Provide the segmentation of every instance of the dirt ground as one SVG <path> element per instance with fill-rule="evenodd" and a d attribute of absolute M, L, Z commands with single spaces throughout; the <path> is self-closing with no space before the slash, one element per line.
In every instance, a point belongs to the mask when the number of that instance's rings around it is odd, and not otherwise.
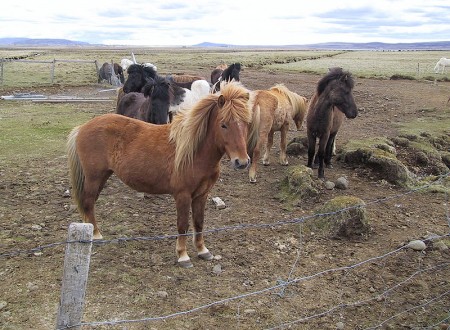
<path fill-rule="evenodd" d="M 412 191 L 382 181 L 368 169 L 335 162 L 334 169 L 325 169 L 327 179 L 333 181 L 345 175 L 350 185 L 346 190 L 322 188 L 318 196 L 299 201 L 293 205 L 277 197 L 288 167 L 277 164 L 279 135 L 276 135 L 270 166 L 258 165 L 258 180 L 256 184 L 249 183 L 247 171 L 234 171 L 223 159 L 221 175 L 209 197 L 220 197 L 226 204 L 226 209 L 216 209 L 212 202 L 207 204 L 205 225 L 207 246 L 216 257 L 212 262 L 196 259 L 192 244 L 188 248 L 195 267 L 185 270 L 176 266 L 175 240 L 160 237 L 176 233 L 176 210 L 171 196 L 149 196 L 135 192 L 112 176 L 97 202 L 97 215 L 104 238 L 109 241 L 118 238 L 142 238 L 93 246 L 83 321 L 89 324 L 82 328 L 158 329 L 432 329 L 450 321 L 450 287 L 449 250 L 428 247 L 425 251 L 402 249 L 386 256 L 411 240 L 449 233 L 448 194 Z M 30 249 L 66 240 L 68 225 L 81 220 L 66 190 L 70 189 L 65 152 L 61 150 L 61 156 L 54 159 L 34 159 L 11 168 L 0 169 L 0 220 L 2 227 L 1 253 L 22 250 L 26 251 L 8 258 L 2 255 L 0 273 L 0 329 L 54 329 L 59 300 L 64 256 L 64 245 L 52 246 L 33 253 Z M 398 136 L 396 124 L 419 118 L 449 115 L 450 82 L 356 79 L 354 94 L 359 110 L 358 118 L 345 121 L 337 137 L 338 148 L 350 139 Z M 371 228 L 370 236 L 356 240 L 331 239 L 306 230 L 303 225 L 292 221 L 308 215 L 328 200 L 341 195 L 356 196 L 365 201 Z M 268 73 L 245 68 L 241 73 L 242 82 L 250 89 L 266 89 L 276 83 L 283 83 L 298 94 L 310 97 L 320 76 L 305 74 Z M 37 92 L 96 97 L 104 86 L 94 85 L 68 88 L 62 86 L 36 89 Z M 95 115 L 114 111 L 114 93 L 110 103 L 79 103 L 81 107 Z M 306 163 L 306 155 L 289 156 L 289 167 Z M 305 134 L 305 130 L 298 132 L 291 128 L 288 140 Z M 295 282 L 283 287 L 276 287 L 291 280 Z M 193 73 L 209 76 L 209 71 Z"/>

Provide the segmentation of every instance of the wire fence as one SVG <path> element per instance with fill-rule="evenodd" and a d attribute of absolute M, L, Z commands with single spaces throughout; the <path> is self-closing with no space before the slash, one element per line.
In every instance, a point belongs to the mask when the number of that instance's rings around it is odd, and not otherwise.
<path fill-rule="evenodd" d="M 413 251 L 420 254 L 419 261 L 406 261 L 405 257 L 412 249 L 406 244 L 387 252 L 347 265 L 335 267 L 300 276 L 296 275 L 302 258 L 303 246 L 301 230 L 303 224 L 316 218 L 334 216 L 360 206 L 353 206 L 332 212 L 310 215 L 298 218 L 257 224 L 252 223 L 211 229 L 203 233 L 208 234 L 254 230 L 271 230 L 285 226 L 300 225 L 300 238 L 296 248 L 296 256 L 289 267 L 289 271 L 284 279 L 278 279 L 276 285 L 268 285 L 262 288 L 234 295 L 207 303 L 161 315 L 122 319 L 118 317 L 109 320 L 85 322 L 57 329 L 67 329 L 83 327 L 113 326 L 160 322 L 166 327 L 171 320 L 185 316 L 191 317 L 206 310 L 216 310 L 223 306 L 227 306 L 235 312 L 220 324 L 224 326 L 232 318 L 237 328 L 287 329 L 292 328 L 328 328 L 379 329 L 392 324 L 402 324 L 413 329 L 433 329 L 438 326 L 448 324 L 450 317 L 450 277 L 448 252 L 443 251 L 443 259 L 429 260 L 424 252 Z M 166 234 L 147 237 L 126 237 L 109 240 L 67 241 L 48 244 L 29 249 L 21 249 L 0 253 L 0 258 L 12 258 L 22 255 L 27 255 L 53 248 L 74 243 L 91 243 L 95 245 L 105 245 L 129 242 L 162 241 L 175 239 L 179 234 Z M 448 173 L 433 183 L 402 193 L 366 202 L 366 207 L 376 207 L 388 201 L 397 201 L 447 180 Z M 449 198 L 445 193 L 445 214 L 442 215 L 446 222 L 447 231 L 440 234 L 432 234 L 425 238 L 420 238 L 427 246 L 450 237 Z M 306 301 L 302 299 L 302 293 L 313 290 L 327 290 L 334 292 L 323 301 Z M 353 285 L 365 277 L 376 277 L 381 279 L 377 288 L 370 287 L 364 293 L 354 289 Z M 254 305 L 267 307 L 276 316 L 267 323 L 255 316 Z M 406 269 L 402 277 L 394 278 L 385 268 L 394 265 Z M 414 296 L 411 291 L 417 286 L 433 287 L 428 295 Z M 372 309 L 379 311 L 377 317 L 369 318 L 366 314 Z M 355 315 L 354 310 L 361 317 L 357 320 L 349 319 Z M 209 300 L 207 296 L 201 300 Z"/>

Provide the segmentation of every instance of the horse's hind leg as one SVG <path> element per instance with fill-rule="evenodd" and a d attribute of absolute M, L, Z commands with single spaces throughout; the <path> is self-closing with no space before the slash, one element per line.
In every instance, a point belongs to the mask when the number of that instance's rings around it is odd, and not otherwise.
<path fill-rule="evenodd" d="M 332 133 L 334 134 L 331 134 L 328 140 L 325 150 L 324 162 L 327 168 L 333 168 L 331 160 L 332 158 L 334 145 L 335 143 L 335 138 L 337 133 Z"/>
<path fill-rule="evenodd" d="M 265 144 L 266 146 L 264 153 L 263 160 L 263 165 L 270 165 L 270 150 L 271 150 L 273 145 L 274 131 L 272 130 L 270 130 L 267 136 L 267 143 Z"/>
<path fill-rule="evenodd" d="M 84 222 L 88 222 L 92 224 L 94 228 L 93 235 L 93 239 L 103 239 L 96 221 L 95 214 L 95 203 L 106 182 L 110 176 L 112 172 L 107 172 L 102 176 L 95 179 L 89 179 L 89 177 L 86 177 L 84 184 L 83 192 L 81 197 L 81 201 L 80 205 L 82 209 L 83 218 Z"/>
<path fill-rule="evenodd" d="M 281 129 L 280 140 L 280 161 L 281 165 L 288 165 L 287 154 L 286 156 L 287 140 L 287 134 L 289 127 L 289 123 L 285 123 L 282 127 Z"/>
<path fill-rule="evenodd" d="M 194 231 L 193 242 L 196 247 L 199 258 L 205 260 L 212 260 L 214 256 L 210 252 L 206 247 L 204 243 L 203 229 L 204 221 L 205 208 L 207 197 L 207 192 L 205 194 L 195 198 L 192 202 L 192 215 L 193 219 Z"/>

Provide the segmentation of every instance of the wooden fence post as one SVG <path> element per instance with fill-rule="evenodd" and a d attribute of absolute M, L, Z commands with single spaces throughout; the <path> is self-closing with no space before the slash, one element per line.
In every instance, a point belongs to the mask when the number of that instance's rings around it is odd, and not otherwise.
<path fill-rule="evenodd" d="M 66 244 L 63 276 L 60 301 L 58 311 L 56 329 L 70 327 L 74 329 L 80 329 L 80 326 L 73 327 L 81 322 L 83 314 L 84 301 L 87 282 L 92 244 L 93 234 L 93 225 L 89 223 L 73 223 L 69 225 L 68 241 L 74 242 Z M 90 241 L 85 244 L 80 241 Z"/>

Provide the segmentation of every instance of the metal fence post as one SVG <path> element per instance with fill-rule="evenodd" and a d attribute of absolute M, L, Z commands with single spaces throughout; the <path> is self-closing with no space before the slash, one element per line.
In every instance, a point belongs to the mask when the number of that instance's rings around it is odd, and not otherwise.
<path fill-rule="evenodd" d="M 68 241 L 72 243 L 67 243 L 65 253 L 64 267 L 60 301 L 58 311 L 56 329 L 70 327 L 74 329 L 79 329 L 80 327 L 76 325 L 81 323 L 83 312 L 85 294 L 87 283 L 92 243 L 93 235 L 93 225 L 89 223 L 73 223 L 69 225 Z"/>

